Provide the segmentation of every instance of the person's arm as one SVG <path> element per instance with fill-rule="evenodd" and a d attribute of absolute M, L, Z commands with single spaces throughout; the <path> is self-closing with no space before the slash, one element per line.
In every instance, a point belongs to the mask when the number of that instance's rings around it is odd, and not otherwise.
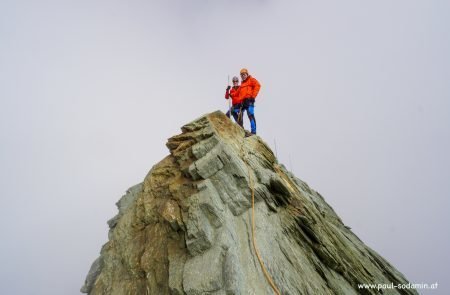
<path fill-rule="evenodd" d="M 258 94 L 261 87 L 260 83 L 254 78 L 252 78 L 252 82 L 253 86 L 252 97 L 253 98 L 255 99 Z"/>

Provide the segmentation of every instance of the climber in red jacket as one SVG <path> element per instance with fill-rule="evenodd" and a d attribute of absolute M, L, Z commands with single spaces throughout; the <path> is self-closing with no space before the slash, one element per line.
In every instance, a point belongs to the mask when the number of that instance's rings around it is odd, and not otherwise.
<path fill-rule="evenodd" d="M 251 133 L 246 136 L 256 134 L 256 122 L 254 112 L 254 106 L 256 97 L 258 94 L 261 87 L 260 83 L 254 78 L 249 74 L 247 69 L 243 68 L 240 72 L 240 74 L 242 81 L 238 91 L 239 96 L 239 100 L 242 104 L 242 111 L 240 115 L 242 119 L 242 112 L 247 110 L 247 114 L 250 121 L 251 129 Z"/>
<path fill-rule="evenodd" d="M 233 88 L 229 86 L 226 88 L 225 99 L 229 99 L 231 97 L 232 101 L 232 105 L 231 112 L 236 122 L 242 127 L 243 127 L 243 123 L 242 116 L 238 116 L 241 110 L 241 102 L 239 96 L 239 81 L 238 77 L 234 76 L 232 79 L 233 84 Z M 227 117 L 230 117 L 230 110 L 226 113 Z"/>

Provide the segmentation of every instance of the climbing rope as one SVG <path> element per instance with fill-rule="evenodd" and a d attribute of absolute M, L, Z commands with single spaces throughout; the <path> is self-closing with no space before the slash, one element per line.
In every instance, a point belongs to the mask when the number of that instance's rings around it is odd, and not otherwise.
<path fill-rule="evenodd" d="M 255 231 L 255 217 L 254 194 L 254 184 L 250 169 L 250 166 L 248 162 L 248 154 L 243 154 L 244 148 L 243 150 L 245 139 L 242 141 L 241 150 L 241 155 L 247 167 L 248 174 L 249 178 L 249 183 L 251 191 L 252 203 L 252 219 L 251 217 L 252 225 L 252 241 L 253 247 L 259 262 L 264 275 L 272 288 L 275 294 L 280 295 L 281 295 L 281 293 L 276 286 L 266 268 L 263 262 L 257 246 Z"/>

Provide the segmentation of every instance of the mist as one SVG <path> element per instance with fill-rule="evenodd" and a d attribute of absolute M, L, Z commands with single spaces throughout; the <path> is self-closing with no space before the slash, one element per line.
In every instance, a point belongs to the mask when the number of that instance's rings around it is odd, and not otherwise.
<path fill-rule="evenodd" d="M 258 1 L 7 1 L 0 2 L 0 166 L 2 242 L 0 246 L 0 280 L 2 294 L 78 294 L 90 266 L 107 240 L 107 221 L 117 213 L 115 203 L 129 187 L 142 181 L 152 166 L 167 156 L 166 139 L 179 133 L 182 125 L 202 115 L 219 109 L 225 112 L 229 106 L 223 95 L 229 79 L 245 67 L 263 85 L 254 105 L 258 134 L 275 150 L 281 163 L 320 193 L 361 240 L 389 261 L 413 283 L 439 283 L 438 290 L 418 290 L 424 294 L 446 294 L 448 289 L 450 235 L 448 230 L 450 202 L 450 89 L 448 81 L 450 74 L 450 2 L 430 1 Z"/>

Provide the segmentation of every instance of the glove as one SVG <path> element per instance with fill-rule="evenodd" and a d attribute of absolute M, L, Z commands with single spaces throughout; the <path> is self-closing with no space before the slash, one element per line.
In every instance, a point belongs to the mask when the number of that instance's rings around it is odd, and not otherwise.
<path fill-rule="evenodd" d="M 228 86 L 226 89 L 226 91 L 229 91 L 231 88 L 231 86 Z"/>

